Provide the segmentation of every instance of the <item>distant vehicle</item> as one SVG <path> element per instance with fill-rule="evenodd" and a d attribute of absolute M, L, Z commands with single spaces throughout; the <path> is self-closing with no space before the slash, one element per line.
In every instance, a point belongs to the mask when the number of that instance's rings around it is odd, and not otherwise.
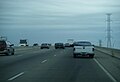
<path fill-rule="evenodd" d="M 68 39 L 67 42 L 68 43 L 70 44 L 70 47 L 73 47 L 74 39 Z"/>
<path fill-rule="evenodd" d="M 51 46 L 53 45 L 49 43 L 48 45 Z"/>
<path fill-rule="evenodd" d="M 0 40 L 0 54 L 10 55 L 14 55 L 14 47 L 13 49 L 14 44 L 12 44 L 9 42 L 4 40 Z"/>
<path fill-rule="evenodd" d="M 94 56 L 94 47 L 90 42 L 86 41 L 78 41 L 80 42 L 75 42 L 74 45 L 73 53 L 73 57 L 76 58 L 76 56 L 80 55 L 80 56 L 93 58 Z"/>
<path fill-rule="evenodd" d="M 48 43 L 42 43 L 40 48 L 42 49 L 45 48 L 49 49 L 50 47 Z"/>
<path fill-rule="evenodd" d="M 28 46 L 27 41 L 27 39 L 20 39 L 19 46 Z"/>
<path fill-rule="evenodd" d="M 39 46 L 39 44 L 38 43 L 34 43 L 33 46 Z"/>
<path fill-rule="evenodd" d="M 70 47 L 72 46 L 68 43 L 65 43 L 65 47 Z"/>
<path fill-rule="evenodd" d="M 64 49 L 65 47 L 63 43 L 55 43 L 55 49 L 61 48 Z"/>

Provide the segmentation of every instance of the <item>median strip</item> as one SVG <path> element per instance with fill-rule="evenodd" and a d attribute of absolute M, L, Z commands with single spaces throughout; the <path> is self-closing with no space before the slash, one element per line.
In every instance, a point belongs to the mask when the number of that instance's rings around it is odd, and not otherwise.
<path fill-rule="evenodd" d="M 24 74 L 24 72 L 22 72 L 14 76 L 7 80 L 9 81 L 13 80 Z"/>

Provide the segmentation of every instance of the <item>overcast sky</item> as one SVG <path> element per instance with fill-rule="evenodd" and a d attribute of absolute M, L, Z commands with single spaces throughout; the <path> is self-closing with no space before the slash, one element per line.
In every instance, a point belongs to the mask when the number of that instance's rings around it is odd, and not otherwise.
<path fill-rule="evenodd" d="M 111 17 L 112 23 L 111 21 L 112 45 L 115 44 L 115 47 L 120 47 L 120 36 L 119 38 L 120 32 L 120 0 L 0 0 L 0 35 L 3 36 L 7 36 L 10 41 L 16 44 L 20 43 L 19 42 L 19 39 L 24 39 L 22 38 L 28 39 L 29 43 L 32 44 L 36 42 L 40 43 L 45 42 L 52 42 L 50 43 L 59 42 L 66 42 L 67 39 L 72 38 L 75 40 L 87 40 L 92 42 L 93 43 L 98 44 L 99 40 L 102 40 L 102 43 L 105 47 L 106 43 L 106 29 L 107 31 L 106 24 L 106 13 L 112 13 Z"/>

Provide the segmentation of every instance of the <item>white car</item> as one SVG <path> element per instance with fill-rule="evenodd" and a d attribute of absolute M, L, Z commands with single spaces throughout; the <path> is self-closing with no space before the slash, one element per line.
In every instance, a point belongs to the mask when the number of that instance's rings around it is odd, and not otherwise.
<path fill-rule="evenodd" d="M 73 56 L 75 59 L 78 55 L 84 57 L 88 57 L 93 58 L 94 56 L 94 44 L 93 46 L 90 42 L 86 41 L 78 41 L 80 42 L 75 42 L 74 45 L 73 52 Z"/>
<path fill-rule="evenodd" d="M 48 43 L 42 43 L 40 48 L 42 49 L 45 48 L 49 49 L 50 47 Z"/>

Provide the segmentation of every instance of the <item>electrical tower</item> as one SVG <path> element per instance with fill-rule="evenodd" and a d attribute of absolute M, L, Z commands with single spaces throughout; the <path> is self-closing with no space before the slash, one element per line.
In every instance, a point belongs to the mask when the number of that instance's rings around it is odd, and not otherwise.
<path fill-rule="evenodd" d="M 110 13 L 105 14 L 107 15 L 107 21 L 106 19 L 107 23 L 107 47 L 110 48 L 111 48 L 111 20 L 110 16 L 113 14 Z"/>

